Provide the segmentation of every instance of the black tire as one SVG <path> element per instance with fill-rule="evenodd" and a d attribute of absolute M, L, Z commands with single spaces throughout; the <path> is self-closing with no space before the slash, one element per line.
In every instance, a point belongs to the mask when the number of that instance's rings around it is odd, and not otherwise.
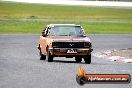
<path fill-rule="evenodd" d="M 41 54 L 40 59 L 41 60 L 46 60 L 46 56 Z"/>
<path fill-rule="evenodd" d="M 79 63 L 83 60 L 82 59 L 81 57 L 75 57 L 76 62 Z"/>
<path fill-rule="evenodd" d="M 49 62 L 53 62 L 53 57 L 49 51 L 47 54 L 48 63 Z"/>
<path fill-rule="evenodd" d="M 91 62 L 91 54 L 89 55 L 84 57 L 84 59 L 85 63 L 90 64 Z"/>

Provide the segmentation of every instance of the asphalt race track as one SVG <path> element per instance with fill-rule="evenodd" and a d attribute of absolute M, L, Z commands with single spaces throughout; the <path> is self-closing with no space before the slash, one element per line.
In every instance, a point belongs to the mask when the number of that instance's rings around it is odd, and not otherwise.
<path fill-rule="evenodd" d="M 88 74 L 105 74 L 103 73 L 110 74 L 110 73 L 117 74 L 128 74 L 132 75 L 132 64 L 129 63 L 117 62 L 110 61 L 106 59 L 102 59 L 92 56 L 92 62 L 89 66 L 89 64 L 85 64 L 84 61 L 81 63 L 75 63 L 74 59 L 70 58 L 54 58 L 54 62 L 48 63 L 50 62 L 44 61 L 40 61 L 39 59 L 39 55 L 37 47 L 37 41 L 39 37 L 39 35 L 27 34 L 1 34 L 0 37 L 0 88 L 131 88 L 132 86 L 132 82 L 128 84 L 87 84 L 83 86 L 78 85 L 76 81 L 76 77 L 77 69 L 81 64 Z M 98 35 L 94 34 L 96 35 L 89 35 L 91 39 L 93 42 L 93 47 L 94 51 L 93 53 L 105 50 L 120 49 L 128 48 L 132 48 L 132 35 Z"/>

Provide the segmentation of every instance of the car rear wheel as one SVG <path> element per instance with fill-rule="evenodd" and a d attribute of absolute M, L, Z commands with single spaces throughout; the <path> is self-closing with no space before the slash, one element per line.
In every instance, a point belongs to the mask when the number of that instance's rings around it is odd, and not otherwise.
<path fill-rule="evenodd" d="M 83 60 L 82 59 L 81 57 L 75 57 L 76 62 L 79 63 Z"/>
<path fill-rule="evenodd" d="M 40 60 L 46 60 L 46 55 L 43 55 L 41 51 L 40 44 L 38 47 L 40 56 Z"/>
<path fill-rule="evenodd" d="M 53 57 L 49 51 L 47 54 L 48 63 L 49 62 L 53 62 Z"/>
<path fill-rule="evenodd" d="M 84 59 L 85 63 L 90 64 L 91 62 L 91 54 L 89 55 L 84 57 Z"/>

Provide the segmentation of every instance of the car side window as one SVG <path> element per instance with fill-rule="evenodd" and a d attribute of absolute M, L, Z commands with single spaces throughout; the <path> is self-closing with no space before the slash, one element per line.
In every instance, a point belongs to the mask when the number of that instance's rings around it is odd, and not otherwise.
<path fill-rule="evenodd" d="M 43 38 L 44 37 L 48 36 L 49 32 L 49 27 L 48 27 L 44 28 L 44 29 L 42 33 Z"/>

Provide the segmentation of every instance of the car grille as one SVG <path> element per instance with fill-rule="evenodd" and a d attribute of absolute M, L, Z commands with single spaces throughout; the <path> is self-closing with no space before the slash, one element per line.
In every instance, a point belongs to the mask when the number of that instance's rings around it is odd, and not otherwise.
<path fill-rule="evenodd" d="M 90 43 L 88 42 L 89 43 L 83 42 L 53 42 L 52 45 L 53 47 L 62 48 L 83 48 L 87 46 L 88 47 L 90 47 Z"/>

